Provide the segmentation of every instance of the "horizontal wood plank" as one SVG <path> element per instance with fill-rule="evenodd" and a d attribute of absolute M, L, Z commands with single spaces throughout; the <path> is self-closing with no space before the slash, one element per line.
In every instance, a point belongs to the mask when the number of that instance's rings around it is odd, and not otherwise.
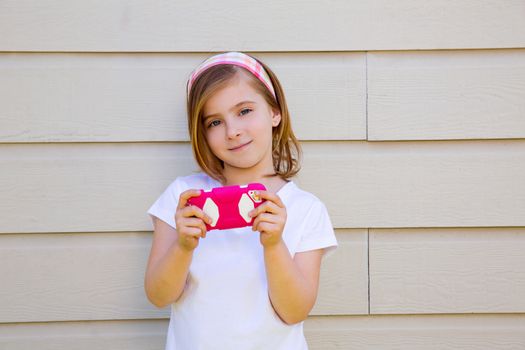
<path fill-rule="evenodd" d="M 309 317 L 305 324 L 305 334 L 311 350 L 359 349 L 370 350 L 382 349 L 405 350 L 435 349 L 450 350 L 462 349 L 469 350 L 484 350 L 489 349 L 510 350 L 525 348 L 525 314 L 503 315 L 421 315 L 399 316 L 367 316 Z M 0 326 L 0 348 L 7 350 L 25 350 L 38 344 L 38 349 L 43 350 L 70 349 L 85 350 L 105 350 L 109 348 L 116 350 L 129 350 L 162 349 L 165 343 L 168 319 L 156 320 L 73 322 L 4 324 Z"/>
<path fill-rule="evenodd" d="M 450 139 L 496 139 L 525 138 L 525 50 L 516 50 L 423 51 L 401 52 L 376 52 L 368 54 L 368 140 L 427 140 Z"/>
<path fill-rule="evenodd" d="M 521 313 L 525 312 L 525 241 L 525 228 L 507 228 L 467 229 L 452 228 L 444 230 L 428 229 L 370 229 L 370 309 L 372 314 L 461 313 Z"/>
<path fill-rule="evenodd" d="M 304 158 L 303 169 L 296 181 L 299 186 L 316 195 L 327 204 L 335 228 L 348 228 L 525 226 L 525 153 L 525 140 L 486 140 L 480 141 L 386 142 L 303 142 Z M 106 144 L 79 143 L 75 144 L 8 144 L 0 146 L 0 161 L 3 167 L 0 175 L 0 233 L 49 232 L 145 231 L 153 228 L 146 210 L 177 176 L 190 174 L 196 168 L 188 143 L 136 143 Z"/>
<path fill-rule="evenodd" d="M 104 233 L 84 234 L 67 234 L 0 235 L 0 275 L 3 281 L 3 287 L 0 291 L 0 322 L 33 322 L 87 320 L 100 320 L 169 317 L 169 309 L 159 310 L 148 302 L 143 287 L 144 276 L 151 235 L 146 233 Z"/>
<path fill-rule="evenodd" d="M 482 48 L 512 48 L 525 46 L 525 3 L 520 0 L 506 0 L 504 6 L 497 0 L 463 0 L 451 6 L 448 0 L 437 0 L 423 3 L 417 0 L 335 1 L 324 0 L 295 3 L 275 1 L 242 1 L 230 0 L 219 2 L 200 0 L 191 2 L 147 2 L 118 0 L 89 2 L 48 1 L 43 7 L 35 0 L 0 2 L 0 51 L 145 51 L 199 51 L 203 52 L 227 50 L 260 51 L 324 51 Z"/>
<path fill-rule="evenodd" d="M 113 231 L 139 231 L 152 230 L 152 223 L 146 211 L 178 174 L 189 174 L 195 167 L 190 148 L 188 143 L 164 144 L 87 144 L 76 143 L 72 144 L 14 144 L 0 145 L 0 160 L 5 166 L 5 171 L 0 172 L 0 198 L 5 198 L 0 203 L 0 232 L 9 233 L 36 232 L 90 232 Z"/>
<path fill-rule="evenodd" d="M 305 163 L 298 181 L 300 185 L 316 194 L 326 203 L 334 223 L 338 227 L 356 228 L 361 227 L 387 228 L 398 227 L 438 227 L 525 226 L 525 181 L 525 140 L 486 140 L 482 141 L 386 142 L 333 142 L 309 143 L 305 145 Z"/>
<path fill-rule="evenodd" d="M 138 320 L 104 321 L 61 322 L 0 324 L 0 347 L 4 350 L 24 350 L 37 348 L 41 350 L 74 349 L 79 350 L 105 350 L 109 349 L 116 350 L 153 350 L 163 349 L 165 345 L 168 326 L 168 320 L 163 319 L 159 320 Z"/>
<path fill-rule="evenodd" d="M 169 307 L 159 309 L 150 304 L 145 295 L 143 284 L 146 265 L 151 243 L 151 234 L 147 232 L 139 233 L 124 233 L 28 234 L 0 235 L 0 274 L 3 286 L 0 290 L 0 323 L 90 320 L 143 319 L 169 317 Z M 320 288 L 317 304 L 312 313 L 317 315 L 342 314 L 368 314 L 367 234 L 365 230 L 337 232 L 340 247 L 322 265 Z"/>
<path fill-rule="evenodd" d="M 525 347 L 525 314 L 503 314 L 501 315 L 406 315 L 378 316 L 316 317 L 308 319 L 305 323 L 305 333 L 311 349 L 334 350 L 370 349 L 415 350 L 428 349 L 453 350 L 460 349 L 471 350 L 504 349 L 508 350 L 521 349 Z"/>
<path fill-rule="evenodd" d="M 353 229 L 351 230 L 336 230 L 338 245 L 336 251 L 322 262 L 319 290 L 316 304 L 310 314 L 313 315 L 349 315 L 368 314 L 368 229 Z"/>
<path fill-rule="evenodd" d="M 156 141 L 188 141 L 186 109 L 186 82 L 192 70 L 208 56 L 203 54 L 131 53 L 0 53 L 0 121 L 0 143 L 25 142 L 107 142 Z M 254 55 L 267 63 L 280 79 L 284 89 L 295 133 L 302 140 L 326 140 L 366 139 L 366 65 L 364 53 L 267 53 Z"/>

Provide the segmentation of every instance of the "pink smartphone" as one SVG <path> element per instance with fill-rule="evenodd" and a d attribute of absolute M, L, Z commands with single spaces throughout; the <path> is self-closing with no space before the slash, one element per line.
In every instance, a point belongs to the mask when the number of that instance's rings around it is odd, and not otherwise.
<path fill-rule="evenodd" d="M 188 198 L 187 205 L 194 205 L 202 209 L 213 220 L 210 225 L 206 224 L 207 231 L 216 229 L 220 230 L 250 226 L 253 224 L 253 219 L 247 214 L 252 210 L 260 205 L 265 201 L 260 198 L 256 191 L 266 190 L 265 186 L 259 183 L 252 183 L 245 185 L 227 186 L 214 188 L 208 191 L 201 190 L 200 196 Z"/>

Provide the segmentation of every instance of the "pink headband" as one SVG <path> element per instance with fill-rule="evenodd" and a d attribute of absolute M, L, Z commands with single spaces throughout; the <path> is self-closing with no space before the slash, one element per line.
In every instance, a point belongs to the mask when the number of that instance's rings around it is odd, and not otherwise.
<path fill-rule="evenodd" d="M 192 86 L 199 75 L 209 68 L 216 65 L 225 64 L 237 65 L 246 69 L 254 75 L 261 81 L 262 81 L 275 98 L 276 97 L 273 85 L 267 72 L 257 60 L 241 52 L 228 52 L 226 53 L 218 54 L 209 58 L 199 65 L 191 74 L 187 84 L 187 96 L 189 99 L 189 94 L 191 90 Z"/>

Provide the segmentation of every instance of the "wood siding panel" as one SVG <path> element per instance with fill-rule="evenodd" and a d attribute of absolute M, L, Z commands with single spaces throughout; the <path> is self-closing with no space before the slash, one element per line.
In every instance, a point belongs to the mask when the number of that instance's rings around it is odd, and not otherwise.
<path fill-rule="evenodd" d="M 525 140 L 486 140 L 478 141 L 394 142 L 303 142 L 305 159 L 297 184 L 315 194 L 326 203 L 335 227 L 342 228 L 525 226 L 525 150 Z M 144 231 L 152 229 L 151 221 L 145 211 L 176 176 L 189 174 L 195 166 L 188 143 L 162 144 L 88 144 L 9 144 L 0 146 L 0 161 L 3 167 L 0 177 L 0 229 L 3 233 L 42 232 Z"/>
<path fill-rule="evenodd" d="M 369 310 L 368 279 L 368 230 L 364 229 L 355 229 L 351 230 L 336 230 L 336 234 L 338 242 L 338 246 L 335 252 L 324 260 L 322 264 L 319 290 L 316 304 L 310 314 L 313 315 L 323 315 L 368 314 Z"/>
<path fill-rule="evenodd" d="M 505 139 L 525 137 L 525 50 L 469 50 L 471 51 L 399 52 L 368 53 L 368 139 L 373 141 L 382 140 L 427 140 L 450 139 Z"/>
<path fill-rule="evenodd" d="M 400 350 L 415 350 L 428 349 L 451 350 L 486 350 L 490 349 L 507 350 L 525 349 L 525 314 L 514 315 L 504 314 L 502 315 L 441 315 L 375 316 L 317 317 L 308 319 L 305 323 L 305 333 L 311 349 L 328 350 L 344 349 L 349 350 L 375 350 L 379 349 Z"/>
<path fill-rule="evenodd" d="M 159 310 L 148 302 L 143 287 L 144 276 L 151 235 L 146 233 L 105 233 L 79 234 L 66 234 L 0 235 L 1 256 L 0 275 L 3 281 L 3 286 L 0 290 L 0 322 L 34 322 L 84 320 L 102 320 L 169 317 L 169 308 Z"/>
<path fill-rule="evenodd" d="M 399 316 L 369 316 L 309 317 L 305 324 L 305 334 L 311 350 L 374 350 L 379 349 L 406 350 L 434 349 L 447 350 L 463 349 L 468 350 L 485 350 L 489 349 L 512 350 L 525 348 L 525 314 L 505 315 L 421 315 Z M 132 321 L 60 322 L 55 323 L 5 324 L 0 326 L 0 347 L 5 350 L 24 350 L 36 347 L 40 350 L 72 349 L 81 350 L 131 350 L 164 349 L 168 320 L 139 320 Z"/>
<path fill-rule="evenodd" d="M 0 198 L 6 199 L 1 201 L 0 232 L 11 233 L 36 232 L 91 232 L 114 231 L 139 231 L 152 230 L 152 222 L 146 212 L 149 207 L 165 189 L 178 175 L 189 174 L 195 167 L 189 144 L 142 144 L 138 143 L 106 144 L 36 144 L 0 145 L 0 159 L 4 167 L 0 175 Z"/>
<path fill-rule="evenodd" d="M 92 142 L 189 141 L 186 112 L 186 81 L 192 70 L 208 56 L 203 54 L 119 53 L 0 53 L 0 142 Z M 283 86 L 297 137 L 303 140 L 335 140 L 366 139 L 366 62 L 364 53 L 323 53 L 273 54 L 254 54 L 269 65 L 279 78 Z"/>
<path fill-rule="evenodd" d="M 520 0 L 506 0 L 503 7 L 500 0 L 465 0 L 452 3 L 447 0 L 436 0 L 423 3 L 417 0 L 335 1 L 326 0 L 311 2 L 292 3 L 277 1 L 240 1 L 146 2 L 121 0 L 78 2 L 48 1 L 45 6 L 40 6 L 37 0 L 5 1 L 0 3 L 0 51 L 150 51 L 187 51 L 202 52 L 228 50 L 255 51 L 319 51 L 490 48 L 512 48 L 525 46 L 525 3 Z M 267 19 L 271 19 L 270 27 Z"/>
<path fill-rule="evenodd" d="M 459 229 L 451 228 L 446 230 L 428 229 L 370 230 L 370 309 L 372 314 L 467 313 L 525 313 L 525 234 L 525 228 L 513 228 Z"/>
<path fill-rule="evenodd" d="M 168 320 L 160 320 L 101 321 L 71 322 L 27 323 L 0 324 L 0 348 L 4 350 L 25 350 L 29 349 L 50 350 L 64 349 L 75 350 L 153 350 L 164 349 L 168 325 Z"/>
<path fill-rule="evenodd" d="M 185 82 L 192 69 L 212 52 L 239 50 L 258 56 L 276 72 L 285 90 L 294 129 L 304 148 L 303 170 L 295 180 L 300 187 L 318 196 L 328 207 L 340 246 L 323 264 L 318 299 L 304 327 L 310 350 L 367 349 L 513 350 L 525 348 L 525 92 L 525 0 L 399 1 L 320 0 L 316 2 L 244 1 L 143 2 L 118 0 L 74 2 L 0 1 L 0 311 L 0 350 L 35 349 L 163 349 L 165 342 L 170 308 L 157 309 L 148 302 L 142 286 L 153 226 L 145 211 L 175 178 L 196 170 L 186 132 Z"/>
<path fill-rule="evenodd" d="M 151 243 L 151 233 L 124 233 L 31 234 L 0 235 L 0 274 L 3 286 L 0 290 L 0 323 L 87 320 L 143 319 L 169 317 L 169 307 L 159 309 L 150 304 L 145 294 L 143 284 L 146 265 Z M 337 232 L 340 246 L 326 261 L 322 268 L 319 294 L 317 304 L 311 314 L 368 314 L 367 234 L 360 229 L 350 232 Z"/>
<path fill-rule="evenodd" d="M 298 183 L 316 194 L 326 203 L 335 226 L 349 228 L 370 227 L 381 228 L 404 227 L 432 227 L 525 226 L 525 147 L 525 140 L 486 140 L 482 141 L 390 142 L 334 142 L 308 143 L 305 148 L 305 164 Z"/>

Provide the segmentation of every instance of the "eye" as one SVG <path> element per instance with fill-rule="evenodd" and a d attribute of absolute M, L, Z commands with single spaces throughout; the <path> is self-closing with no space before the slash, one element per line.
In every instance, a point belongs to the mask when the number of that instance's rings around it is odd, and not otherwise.
<path fill-rule="evenodd" d="M 241 115 L 245 115 L 249 112 L 253 111 L 251 110 L 253 109 L 246 108 L 244 109 L 242 109 L 240 113 Z M 247 113 L 243 113 L 243 112 L 247 111 Z"/>
<path fill-rule="evenodd" d="M 216 126 L 220 124 L 220 121 L 218 120 L 214 120 L 208 124 L 208 128 L 210 128 L 214 126 Z"/>

